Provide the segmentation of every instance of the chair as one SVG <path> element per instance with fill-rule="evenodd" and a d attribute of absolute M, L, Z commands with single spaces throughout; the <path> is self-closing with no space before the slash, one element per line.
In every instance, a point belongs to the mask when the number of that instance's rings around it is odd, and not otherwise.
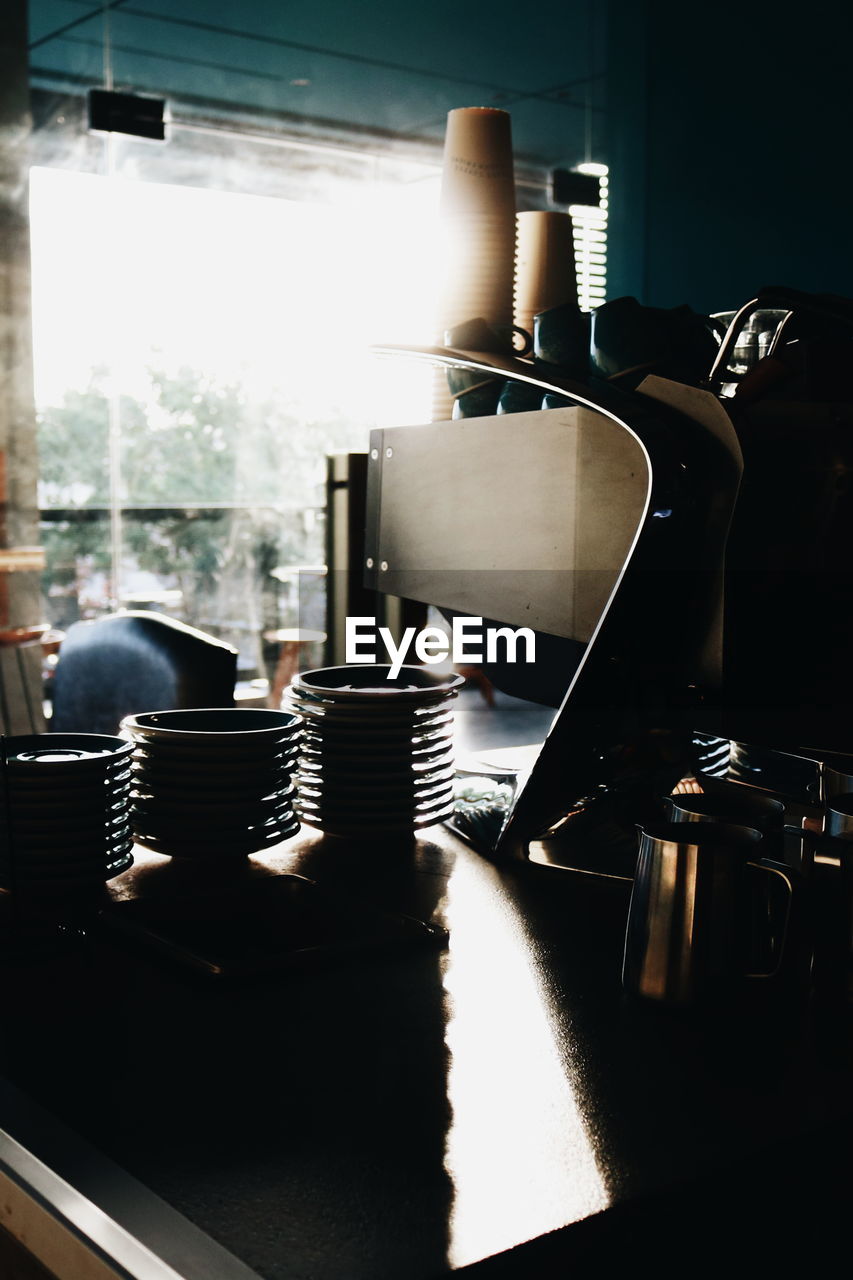
<path fill-rule="evenodd" d="M 236 674 L 237 649 L 200 631 L 155 612 L 130 611 L 74 624 L 69 628 L 59 655 L 53 682 L 53 712 L 49 726 L 52 732 L 84 732 L 116 734 L 123 716 L 147 711 L 233 705 Z"/>
<path fill-rule="evenodd" d="M 44 650 L 41 643 L 43 634 L 48 630 L 46 626 L 6 628 L 0 632 L 0 735 L 26 735 L 45 731 L 43 704 L 43 682 L 42 669 Z"/>

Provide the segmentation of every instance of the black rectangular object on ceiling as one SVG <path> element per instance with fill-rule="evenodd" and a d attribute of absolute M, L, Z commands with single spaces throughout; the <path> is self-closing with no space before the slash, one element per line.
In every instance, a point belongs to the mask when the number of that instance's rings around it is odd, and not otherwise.
<path fill-rule="evenodd" d="M 120 133 L 157 140 L 165 140 L 165 99 L 103 89 L 90 89 L 88 96 L 88 123 L 91 130 Z"/>
<path fill-rule="evenodd" d="M 555 205 L 580 205 L 596 207 L 600 204 L 600 180 L 598 176 L 564 169 L 554 169 L 551 173 L 551 199 Z"/>

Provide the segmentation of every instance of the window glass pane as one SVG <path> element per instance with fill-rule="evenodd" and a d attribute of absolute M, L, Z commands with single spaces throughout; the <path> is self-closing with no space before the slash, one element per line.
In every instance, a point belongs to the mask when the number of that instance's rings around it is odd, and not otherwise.
<path fill-rule="evenodd" d="M 336 450 L 365 450 L 372 425 L 428 420 L 430 372 L 408 362 L 379 362 L 367 350 L 376 341 L 430 342 L 436 275 L 431 236 L 439 177 L 434 167 L 347 156 L 323 168 L 315 151 L 297 147 L 309 199 L 286 196 L 262 196 L 164 182 L 171 155 L 179 174 L 196 143 L 174 150 L 109 139 L 104 174 L 38 166 L 31 173 L 35 359 L 40 423 L 41 497 L 49 555 L 48 616 L 56 626 L 118 606 L 157 607 L 239 644 L 244 674 L 262 673 L 270 664 L 263 633 L 299 622 L 322 629 L 323 618 L 300 619 L 287 584 L 291 569 L 323 565 L 325 453 Z M 157 161 L 158 182 L 132 176 Z M 234 171 L 250 180 L 244 156 L 234 160 Z"/>

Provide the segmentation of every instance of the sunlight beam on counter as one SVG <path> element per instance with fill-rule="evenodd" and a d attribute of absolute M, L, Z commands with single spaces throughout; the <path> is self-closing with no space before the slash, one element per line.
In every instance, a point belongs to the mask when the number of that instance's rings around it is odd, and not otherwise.
<path fill-rule="evenodd" d="M 548 994 L 529 938 L 494 869 L 485 862 L 459 861 L 448 886 L 447 917 L 451 938 L 444 980 L 447 1001 L 448 1095 L 453 1114 L 447 1137 L 445 1167 L 454 1187 L 449 1246 L 449 1262 L 457 1268 L 600 1211 L 609 1204 L 609 1196 L 577 1100 L 567 1056 L 548 1005 Z M 483 905 L 480 928 L 454 930 L 454 918 L 471 912 L 472 899 Z"/>

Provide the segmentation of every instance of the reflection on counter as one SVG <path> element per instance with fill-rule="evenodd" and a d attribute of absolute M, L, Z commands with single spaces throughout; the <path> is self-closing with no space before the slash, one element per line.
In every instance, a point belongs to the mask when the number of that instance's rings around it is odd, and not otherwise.
<path fill-rule="evenodd" d="M 444 978 L 448 1009 L 446 1043 L 450 1056 L 447 1085 L 452 1118 L 447 1136 L 445 1166 L 455 1191 L 449 1227 L 449 1263 L 457 1268 L 607 1208 L 609 1195 L 577 1097 L 571 1046 L 560 1042 L 550 994 L 536 955 L 536 950 L 494 867 L 482 861 L 458 860 L 449 881 L 446 921 L 451 937 Z M 472 902 L 480 906 L 478 931 L 453 927 L 470 913 Z"/>

